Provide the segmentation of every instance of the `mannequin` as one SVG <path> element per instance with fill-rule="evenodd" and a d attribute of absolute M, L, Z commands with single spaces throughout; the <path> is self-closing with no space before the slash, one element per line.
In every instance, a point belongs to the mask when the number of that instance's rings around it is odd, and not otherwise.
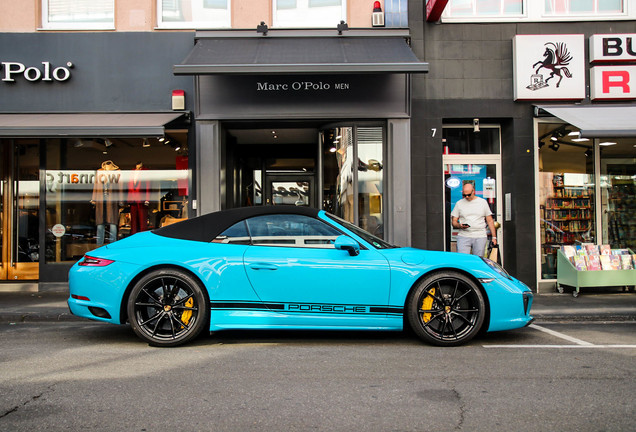
<path fill-rule="evenodd" d="M 95 181 L 91 203 L 95 204 L 95 216 L 97 228 L 97 246 L 103 246 L 105 239 L 105 232 L 107 224 L 109 229 L 109 242 L 113 242 L 117 240 L 117 224 L 119 216 L 119 204 L 122 200 L 121 193 L 121 187 L 119 183 L 121 175 L 119 171 L 119 167 L 110 160 L 106 160 L 101 164 L 101 168 L 96 171 Z"/>
<path fill-rule="evenodd" d="M 134 170 L 132 171 L 128 185 L 128 201 L 131 211 L 131 234 L 138 232 L 147 230 L 148 226 L 147 220 L 148 216 L 148 209 L 150 197 L 150 190 L 148 181 L 140 171 L 147 170 L 141 161 L 137 162 Z"/>

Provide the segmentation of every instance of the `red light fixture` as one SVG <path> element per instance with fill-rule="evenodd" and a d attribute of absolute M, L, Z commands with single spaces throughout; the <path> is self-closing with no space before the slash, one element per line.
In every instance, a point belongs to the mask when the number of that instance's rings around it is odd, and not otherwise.
<path fill-rule="evenodd" d="M 384 14 L 382 10 L 381 3 L 380 1 L 375 1 L 374 3 L 372 15 L 372 26 L 375 27 L 384 27 L 385 23 L 384 22 Z"/>
<path fill-rule="evenodd" d="M 85 255 L 82 261 L 80 261 L 77 265 L 84 266 L 104 267 L 113 263 L 115 261 L 111 260 L 98 258 Z"/>

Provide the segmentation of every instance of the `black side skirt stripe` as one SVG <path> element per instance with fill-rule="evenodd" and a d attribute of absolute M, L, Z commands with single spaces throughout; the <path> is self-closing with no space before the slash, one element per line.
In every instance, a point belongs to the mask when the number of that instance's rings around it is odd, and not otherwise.
<path fill-rule="evenodd" d="M 327 313 L 350 314 L 384 314 L 403 315 L 403 308 L 399 307 L 359 305 L 343 304 L 323 304 L 301 303 L 274 303 L 230 301 L 226 302 L 216 302 L 212 301 L 210 304 L 212 309 L 217 310 L 254 310 L 271 311 L 291 313 Z"/>

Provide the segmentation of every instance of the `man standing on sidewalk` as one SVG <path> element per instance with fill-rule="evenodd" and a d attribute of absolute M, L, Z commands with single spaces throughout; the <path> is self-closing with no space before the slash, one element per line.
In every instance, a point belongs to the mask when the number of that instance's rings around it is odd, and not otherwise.
<path fill-rule="evenodd" d="M 461 253 L 471 253 L 472 248 L 472 255 L 484 256 L 487 243 L 486 224 L 490 230 L 493 244 L 497 245 L 496 231 L 492 217 L 492 213 L 486 200 L 475 195 L 475 189 L 473 183 L 467 183 L 463 185 L 462 194 L 463 198 L 457 202 L 451 213 L 453 227 L 460 230 L 457 236 L 457 250 Z"/>

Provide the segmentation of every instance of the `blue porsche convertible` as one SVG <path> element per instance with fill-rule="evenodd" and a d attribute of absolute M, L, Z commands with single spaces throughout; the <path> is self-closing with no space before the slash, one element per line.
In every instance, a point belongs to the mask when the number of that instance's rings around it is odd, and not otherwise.
<path fill-rule="evenodd" d="M 325 211 L 295 206 L 261 206 L 215 212 L 152 231 L 140 233 L 92 251 L 72 267 L 69 277 L 70 289 L 69 306 L 72 313 L 81 317 L 118 324 L 130 323 L 133 330 L 142 339 L 154 346 L 176 346 L 192 340 L 204 330 L 248 329 L 386 330 L 401 331 L 408 324 L 422 340 L 435 345 L 454 346 L 467 342 L 479 332 L 515 329 L 529 325 L 532 293 L 526 285 L 511 276 L 497 263 L 471 255 L 396 247 Z"/>

